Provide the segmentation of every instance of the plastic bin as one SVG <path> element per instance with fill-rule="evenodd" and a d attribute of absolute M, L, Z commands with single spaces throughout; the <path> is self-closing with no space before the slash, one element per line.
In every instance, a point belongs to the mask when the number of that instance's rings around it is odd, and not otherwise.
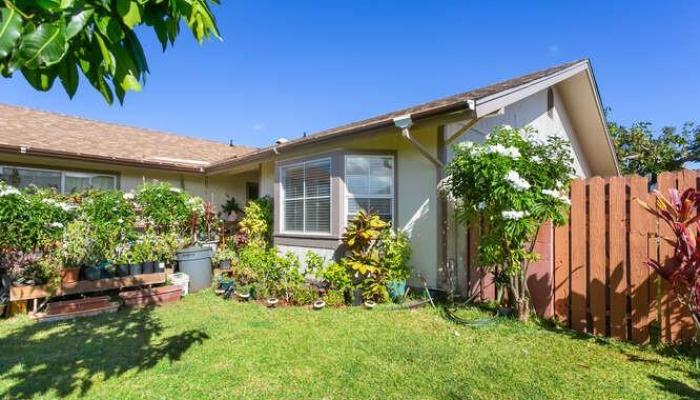
<path fill-rule="evenodd" d="M 189 291 L 189 287 L 190 279 L 188 275 L 184 273 L 180 272 L 178 273 L 170 274 L 168 277 L 170 281 L 172 281 L 173 285 L 180 286 L 182 294 L 182 296 L 186 296 Z"/>
<path fill-rule="evenodd" d="M 176 258 L 178 265 L 179 272 L 186 273 L 189 277 L 189 291 L 194 292 L 210 287 L 212 279 L 211 257 L 212 253 L 210 247 L 197 247 L 191 247 L 181 250 L 176 253 Z"/>

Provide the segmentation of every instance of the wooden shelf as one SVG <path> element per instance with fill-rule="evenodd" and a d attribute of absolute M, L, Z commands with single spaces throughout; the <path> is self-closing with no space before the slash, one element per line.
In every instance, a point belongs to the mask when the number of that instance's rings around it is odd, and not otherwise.
<path fill-rule="evenodd" d="M 151 274 L 146 274 L 116 278 L 101 279 L 94 281 L 89 281 L 85 280 L 71 283 L 62 284 L 61 288 L 55 292 L 51 293 L 45 285 L 39 286 L 12 286 L 10 290 L 10 301 L 18 301 L 34 299 L 38 298 L 63 296 L 73 294 L 96 292 L 102 291 L 119 289 L 137 286 L 157 284 L 164 283 L 166 279 L 166 273 L 155 273 Z"/>

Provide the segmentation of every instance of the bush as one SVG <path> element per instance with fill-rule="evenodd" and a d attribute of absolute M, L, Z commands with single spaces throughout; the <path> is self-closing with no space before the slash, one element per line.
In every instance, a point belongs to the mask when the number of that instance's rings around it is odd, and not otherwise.
<path fill-rule="evenodd" d="M 268 197 L 264 197 L 259 199 L 250 201 L 244 210 L 244 216 L 239 223 L 239 227 L 241 232 L 246 235 L 246 243 L 253 246 L 266 247 L 271 243 L 271 239 L 273 223 L 273 219 L 272 200 Z"/>
<path fill-rule="evenodd" d="M 135 199 L 140 208 L 146 224 L 151 226 L 158 232 L 165 232 L 172 231 L 181 232 L 187 227 L 192 211 L 192 203 L 195 203 L 187 193 L 165 182 L 154 181 L 152 182 L 146 182 L 138 188 Z M 125 197 L 130 197 L 126 193 Z"/>
<path fill-rule="evenodd" d="M 328 306 L 341 306 L 345 304 L 345 291 L 339 290 L 328 290 L 323 298 Z"/>

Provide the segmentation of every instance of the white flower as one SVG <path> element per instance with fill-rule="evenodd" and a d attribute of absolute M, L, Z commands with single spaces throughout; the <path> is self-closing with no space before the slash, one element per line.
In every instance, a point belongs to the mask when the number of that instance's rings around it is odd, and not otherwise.
<path fill-rule="evenodd" d="M 43 203 L 52 205 L 57 206 L 58 204 L 59 203 L 55 200 L 51 198 L 46 198 L 42 199 L 42 201 Z"/>
<path fill-rule="evenodd" d="M 21 193 L 19 190 L 12 186 L 7 185 L 5 189 L 0 189 L 0 197 L 15 195 L 20 195 Z"/>
<path fill-rule="evenodd" d="M 530 159 L 536 163 L 540 163 L 542 161 L 540 157 L 536 155 L 534 156 Z"/>
<path fill-rule="evenodd" d="M 58 222 L 52 222 L 49 226 L 49 227 L 54 228 L 62 228 L 65 226 L 62 223 Z"/>
<path fill-rule="evenodd" d="M 529 213 L 522 211 L 517 211 L 512 210 L 508 211 L 503 211 L 501 214 L 503 219 L 508 220 L 518 220 L 529 215 Z"/>
<path fill-rule="evenodd" d="M 531 186 L 527 181 L 520 177 L 520 175 L 515 171 L 511 170 L 506 174 L 505 178 L 515 189 L 519 191 L 523 191 L 529 189 Z"/>
<path fill-rule="evenodd" d="M 182 189 L 174 187 L 170 187 L 170 191 L 176 193 L 180 193 Z"/>
<path fill-rule="evenodd" d="M 438 182 L 437 188 L 439 192 L 444 193 L 448 192 L 450 188 L 451 175 L 448 175 L 444 177 Z"/>
<path fill-rule="evenodd" d="M 465 141 L 457 144 L 457 147 L 462 150 L 469 150 L 473 148 L 474 147 L 474 143 L 470 141 Z"/>
<path fill-rule="evenodd" d="M 68 203 L 60 202 L 59 202 L 54 199 L 49 198 L 45 198 L 41 200 L 43 203 L 51 205 L 55 207 L 61 208 L 64 211 L 68 212 L 72 211 L 76 208 L 75 206 Z"/>
<path fill-rule="evenodd" d="M 123 199 L 128 200 L 133 200 L 135 197 L 134 193 L 128 192 L 123 194 Z"/>
<path fill-rule="evenodd" d="M 553 197 L 555 199 L 565 203 L 569 205 L 571 204 L 569 198 L 565 195 L 558 191 L 554 190 L 547 189 L 543 189 L 541 192 L 546 195 Z"/>
<path fill-rule="evenodd" d="M 120 224 L 124 222 L 125 221 L 121 218 L 117 220 L 118 224 L 119 222 Z"/>
<path fill-rule="evenodd" d="M 513 159 L 517 159 L 520 157 L 520 153 L 518 149 L 514 147 L 506 147 L 500 144 L 495 144 L 497 145 L 488 146 L 485 151 L 488 154 L 497 154 L 508 157 Z"/>
<path fill-rule="evenodd" d="M 483 210 L 487 207 L 486 206 L 485 202 L 481 201 L 483 202 L 478 203 L 476 207 L 479 211 Z"/>

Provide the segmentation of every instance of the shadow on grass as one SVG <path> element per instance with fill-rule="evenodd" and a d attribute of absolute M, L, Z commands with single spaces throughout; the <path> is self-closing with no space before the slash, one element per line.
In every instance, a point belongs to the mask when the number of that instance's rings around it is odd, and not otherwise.
<path fill-rule="evenodd" d="M 655 375 L 650 375 L 649 377 L 656 382 L 659 388 L 678 397 L 679 398 L 684 399 L 695 400 L 700 398 L 700 390 L 695 389 L 691 387 L 686 383 L 675 380 L 662 377 Z"/>
<path fill-rule="evenodd" d="M 0 340 L 0 379 L 11 383 L 0 391 L 0 398 L 27 398 L 35 396 L 50 394 L 62 397 L 78 392 L 83 396 L 90 389 L 95 379 L 108 380 L 132 371 L 138 373 L 152 368 L 162 360 L 179 361 L 182 354 L 195 344 L 200 344 L 210 337 L 202 330 L 190 330 L 166 337 L 161 337 L 162 323 L 148 308 L 128 312 L 120 312 L 104 316 L 78 319 L 61 323 L 31 324 L 20 327 Z"/>

